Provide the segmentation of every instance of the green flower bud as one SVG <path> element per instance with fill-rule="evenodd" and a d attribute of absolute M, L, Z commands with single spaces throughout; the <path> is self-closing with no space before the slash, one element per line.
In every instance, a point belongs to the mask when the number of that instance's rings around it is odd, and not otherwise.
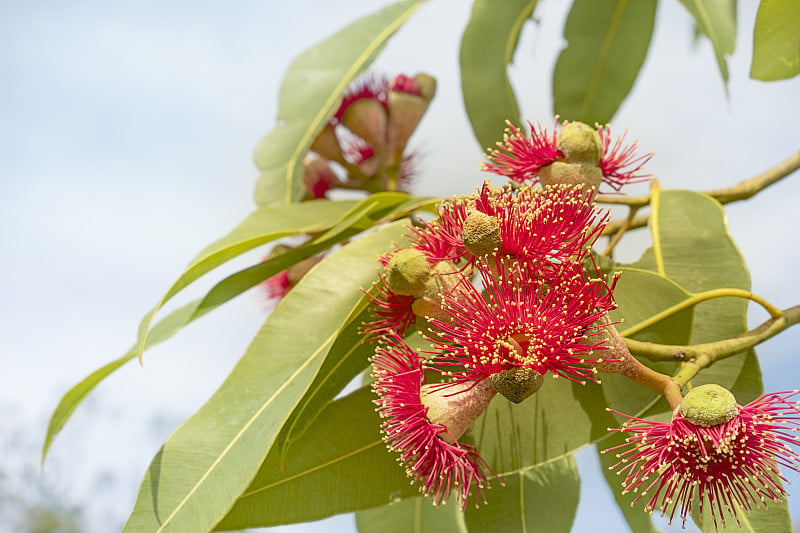
<path fill-rule="evenodd" d="M 581 122 L 566 122 L 562 127 L 558 134 L 557 141 L 557 147 L 564 155 L 569 163 L 585 163 L 597 165 L 603 153 L 602 143 L 599 135 L 597 131 L 589 126 Z"/>
<path fill-rule="evenodd" d="M 535 370 L 523 367 L 519 367 L 502 371 L 489 377 L 493 388 L 509 400 L 517 404 L 522 402 L 540 389 L 543 383 L 543 375 Z"/>
<path fill-rule="evenodd" d="M 739 408 L 732 393 L 719 385 L 713 384 L 707 384 L 693 388 L 683 399 L 679 407 L 679 411 L 682 417 L 696 426 L 709 427 L 728 422 L 739 414 Z"/>
<path fill-rule="evenodd" d="M 426 257 L 422 252 L 412 248 L 406 248 L 395 253 L 385 268 L 386 281 L 390 290 L 396 294 L 403 295 L 409 295 L 418 297 L 422 296 L 427 292 L 431 274 L 431 269 Z"/>
<path fill-rule="evenodd" d="M 463 224 L 462 231 L 462 237 L 465 247 L 476 256 L 480 257 L 492 254 L 497 249 L 499 249 L 502 243 L 499 226 L 498 222 L 496 218 L 478 211 L 473 211 L 468 214 Z"/>

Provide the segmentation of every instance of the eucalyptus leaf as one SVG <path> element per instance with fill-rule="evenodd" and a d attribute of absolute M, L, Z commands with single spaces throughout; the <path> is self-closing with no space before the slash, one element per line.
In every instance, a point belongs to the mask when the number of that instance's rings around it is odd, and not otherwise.
<path fill-rule="evenodd" d="M 753 55 L 749 77 L 763 81 L 771 81 L 791 78 L 800 74 L 800 32 L 798 28 L 800 21 L 800 3 L 795 0 L 761 0 L 756 17 L 753 35 Z"/>
<path fill-rule="evenodd" d="M 793 530 L 791 517 L 788 508 L 787 500 L 783 500 L 776 502 L 769 501 L 765 507 L 761 507 L 750 513 L 745 513 L 738 504 L 734 504 L 737 511 L 737 518 L 725 511 L 725 527 L 720 523 L 716 529 L 709 512 L 704 514 L 701 525 L 701 530 L 705 533 L 764 533 L 789 532 Z"/>
<path fill-rule="evenodd" d="M 505 0 L 501 2 L 490 0 L 474 0 L 470 19 L 462 37 L 460 48 L 460 65 L 462 92 L 466 109 L 475 135 L 482 148 L 492 147 L 502 138 L 506 119 L 519 126 L 520 114 L 516 98 L 507 73 L 507 66 L 512 62 L 522 27 L 525 21 L 529 19 L 536 5 L 537 0 Z"/>
<path fill-rule="evenodd" d="M 633 86 L 646 56 L 651 41 L 655 20 L 657 0 L 575 0 L 565 25 L 564 36 L 568 43 L 559 55 L 553 74 L 553 97 L 555 112 L 565 119 L 578 120 L 590 124 L 597 122 L 603 124 L 609 122 Z"/>
<path fill-rule="evenodd" d="M 705 195 L 688 191 L 655 189 L 652 193 L 651 231 L 654 239 L 654 255 L 657 272 L 670 278 L 686 290 L 693 293 L 722 288 L 750 289 L 749 273 L 741 255 L 727 229 L 725 212 L 719 202 Z M 696 308 L 690 343 L 695 344 L 715 341 L 736 336 L 747 330 L 746 314 L 748 301 L 740 298 L 720 298 L 701 303 Z M 732 390 L 740 404 L 746 403 L 762 394 L 760 379 L 752 379 L 759 369 L 753 349 L 739 354 L 716 362 L 701 372 L 693 382 L 694 384 L 715 383 Z M 751 376 L 740 377 L 744 370 Z"/>
<path fill-rule="evenodd" d="M 487 492 L 491 504 L 475 509 L 469 507 L 465 513 L 465 520 L 470 533 L 518 532 L 539 531 L 556 533 L 561 532 L 568 533 L 571 529 L 577 510 L 580 492 L 580 480 L 574 456 L 568 455 L 560 459 L 502 475 L 504 486 L 493 483 L 492 489 Z"/>
<path fill-rule="evenodd" d="M 338 108 L 342 94 L 350 82 L 370 65 L 389 39 L 408 19 L 419 6 L 423 0 L 406 0 L 388 6 L 373 14 L 358 20 L 334 35 L 320 42 L 296 58 L 290 66 L 283 80 L 279 95 L 278 125 L 260 141 L 255 153 L 255 162 L 261 172 L 256 185 L 255 198 L 258 205 L 289 204 L 298 201 L 303 196 L 302 177 L 302 161 L 315 137 Z"/>
<path fill-rule="evenodd" d="M 298 261 L 384 221 L 406 216 L 411 211 L 435 203 L 435 199 L 411 197 L 404 193 L 392 192 L 381 192 L 357 202 L 345 201 L 341 202 L 319 201 L 280 207 L 265 207 L 256 211 L 228 235 L 205 249 L 176 280 L 154 308 L 144 316 L 139 326 L 137 337 L 140 358 L 153 319 L 166 302 L 195 280 L 227 261 L 258 246 L 287 235 L 310 232 L 324 232 L 311 244 L 298 250 L 292 250 L 274 258 L 274 264 L 285 264 L 284 269 Z M 215 287 L 203 303 L 202 310 L 206 311 L 251 287 L 275 273 L 267 263 L 231 276 Z M 287 219 L 280 217 L 281 213 L 292 213 Z M 292 226 L 298 216 L 303 223 Z M 310 248 L 316 249 L 313 253 L 307 253 Z"/>
<path fill-rule="evenodd" d="M 421 497 L 411 498 L 383 507 L 356 512 L 356 522 L 359 533 L 467 533 L 464 516 L 457 504 L 452 501 L 445 505 L 436 508 L 429 499 Z"/>
<path fill-rule="evenodd" d="M 123 365 L 137 356 L 138 348 L 135 344 L 122 356 L 110 362 L 93 372 L 71 388 L 61 399 L 51 416 L 44 442 L 41 457 L 42 464 L 44 462 L 53 440 L 69 419 L 75 410 L 90 392 L 103 380 Z M 154 326 L 145 346 L 146 349 L 168 339 L 183 327 L 192 318 L 201 300 L 196 300 L 170 313 Z"/>
<path fill-rule="evenodd" d="M 318 519 L 340 513 L 366 509 L 400 501 L 417 494 L 417 489 L 409 483 L 404 471 L 397 463 L 394 455 L 387 451 L 379 431 L 381 421 L 372 402 L 374 396 L 367 386 L 347 396 L 328 404 L 299 440 L 292 443 L 282 461 L 280 450 L 272 448 L 255 477 L 217 527 L 218 531 L 277 525 Z"/>
<path fill-rule="evenodd" d="M 726 56 L 732 55 L 735 49 L 737 11 L 736 0 L 680 0 L 693 18 L 698 31 L 709 39 L 714 53 L 717 64 L 727 91 L 727 83 L 729 79 L 729 75 Z"/>
<path fill-rule="evenodd" d="M 134 509 L 125 527 L 125 531 L 209 531 L 222 519 L 253 478 L 286 420 L 308 388 L 333 343 L 344 327 L 352 319 L 351 312 L 360 299 L 360 287 L 369 285 L 375 278 L 374 256 L 391 249 L 391 243 L 400 237 L 405 230 L 401 222 L 396 222 L 348 244 L 311 270 L 277 306 L 224 383 L 201 409 L 180 426 L 166 441 L 152 462 L 142 483 Z"/>

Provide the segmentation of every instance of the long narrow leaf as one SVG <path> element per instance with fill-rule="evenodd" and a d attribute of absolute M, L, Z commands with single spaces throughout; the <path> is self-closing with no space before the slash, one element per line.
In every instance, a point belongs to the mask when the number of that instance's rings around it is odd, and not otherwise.
<path fill-rule="evenodd" d="M 560 53 L 553 75 L 553 95 L 555 112 L 566 119 L 582 121 L 586 123 L 608 123 L 632 88 L 646 56 L 653 33 L 657 0 L 575 0 L 566 23 L 564 35 L 568 42 L 567 47 Z"/>
<path fill-rule="evenodd" d="M 726 56 L 733 54 L 735 49 L 736 31 L 736 0 L 680 0 L 693 18 L 698 31 L 707 37 L 712 46 L 715 58 L 726 89 L 729 78 Z"/>
<path fill-rule="evenodd" d="M 761 0 L 757 14 L 753 34 L 753 55 L 750 73 L 751 78 L 763 81 L 771 81 L 791 78 L 800 74 L 800 3 L 795 0 Z"/>
<path fill-rule="evenodd" d="M 489 0 L 474 0 L 471 17 L 462 37 L 460 49 L 460 66 L 462 90 L 465 106 L 475 135 L 482 148 L 491 147 L 502 138 L 506 119 L 517 125 L 521 119 L 515 95 L 508 78 L 507 67 L 512 61 L 523 23 L 530 17 L 536 5 L 537 0 L 509 0 L 500 2 Z"/>
<path fill-rule="evenodd" d="M 391 249 L 391 243 L 405 231 L 401 223 L 394 223 L 347 245 L 309 272 L 275 309 L 224 383 L 202 408 L 170 436 L 154 459 L 143 480 L 134 509 L 124 531 L 209 531 L 223 517 L 253 478 L 285 421 L 307 389 L 324 358 L 361 296 L 360 287 L 369 285 L 375 278 L 374 256 Z"/>

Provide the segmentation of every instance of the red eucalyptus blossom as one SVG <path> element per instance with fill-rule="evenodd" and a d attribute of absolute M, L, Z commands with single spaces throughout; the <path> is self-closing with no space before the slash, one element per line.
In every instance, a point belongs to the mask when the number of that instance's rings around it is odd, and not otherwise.
<path fill-rule="evenodd" d="M 608 449 L 603 452 L 615 451 L 620 461 L 611 468 L 626 476 L 623 482 L 624 492 L 639 492 L 633 503 L 647 496 L 646 511 L 658 509 L 672 521 L 677 511 L 684 525 L 696 500 L 701 517 L 707 500 L 714 525 L 725 525 L 724 512 L 737 516 L 737 508 L 750 511 L 769 500 L 780 500 L 787 494 L 781 484 L 780 465 L 800 472 L 800 455 L 789 447 L 799 443 L 796 433 L 800 427 L 800 409 L 797 402 L 788 400 L 800 394 L 797 390 L 766 394 L 743 406 L 738 406 L 730 393 L 715 385 L 705 385 L 690 392 L 673 414 L 672 421 L 668 423 L 650 421 L 612 411 L 633 420 L 614 430 L 629 433 L 625 444 Z M 697 401 L 692 405 L 692 393 L 713 386 L 710 392 L 725 401 L 707 402 L 698 418 Z M 730 396 L 727 401 L 717 388 Z"/>
<path fill-rule="evenodd" d="M 412 309 L 414 296 L 396 294 L 388 287 L 385 277 L 381 274 L 378 281 L 373 284 L 375 294 L 366 292 L 371 301 L 370 312 L 372 320 L 363 324 L 362 332 L 370 338 L 374 339 L 387 334 L 395 333 L 402 336 L 415 321 L 416 317 Z"/>
<path fill-rule="evenodd" d="M 372 359 L 374 381 L 372 387 L 378 397 L 375 401 L 380 415 L 384 420 L 381 426 L 383 437 L 389 450 L 400 454 L 399 461 L 412 481 L 419 484 L 420 491 L 437 505 L 447 502 L 454 491 L 463 511 L 472 492 L 476 503 L 486 500 L 483 490 L 488 483 L 486 472 L 491 470 L 473 447 L 458 442 L 459 434 L 453 434 L 452 421 L 463 430 L 472 420 L 464 421 L 451 401 L 442 409 L 437 406 L 437 418 L 446 423 L 438 423 L 428 418 L 433 407 L 424 403 L 428 396 L 436 394 L 425 381 L 422 365 L 423 358 L 415 353 L 402 338 L 393 335 L 383 338 Z M 491 389 L 476 387 L 458 394 L 458 399 L 473 397 L 466 401 L 468 414 L 474 419 L 483 411 L 491 398 Z M 480 399 L 474 403 L 475 392 Z"/>
<path fill-rule="evenodd" d="M 561 262 L 569 260 L 579 261 L 603 231 L 609 215 L 603 214 L 595 207 L 590 194 L 577 186 L 559 185 L 543 189 L 528 187 L 517 189 L 509 187 L 493 188 L 487 179 L 477 194 L 452 199 L 439 205 L 438 220 L 425 224 L 423 228 L 413 230 L 412 246 L 426 253 L 432 261 L 449 260 L 455 262 L 466 260 L 470 265 L 479 256 L 491 251 L 493 246 L 500 255 L 509 255 L 529 260 Z M 497 226 L 495 240 L 486 250 L 470 246 L 469 225 L 475 214 L 486 215 L 480 224 Z"/>
<path fill-rule="evenodd" d="M 594 380 L 595 371 L 590 365 L 598 360 L 585 358 L 593 351 L 604 349 L 602 341 L 592 342 L 592 337 L 597 328 L 594 324 L 599 317 L 615 307 L 612 293 L 616 277 L 610 286 L 603 279 L 586 279 L 579 264 L 567 263 L 557 267 L 547 263 L 497 261 L 493 262 L 483 261 L 477 264 L 485 295 L 465 279 L 455 296 L 446 295 L 443 310 L 450 318 L 448 323 L 431 317 L 430 323 L 441 331 L 430 339 L 435 349 L 433 362 L 435 366 L 452 369 L 445 372 L 460 381 L 477 381 L 513 368 L 528 368 L 542 375 L 547 372 L 575 381 Z"/>
<path fill-rule="evenodd" d="M 540 125 L 529 121 L 530 135 L 526 136 L 521 130 L 509 122 L 505 131 L 503 142 L 497 142 L 497 148 L 488 149 L 486 158 L 490 161 L 482 165 L 483 170 L 504 176 L 518 183 L 529 183 L 534 184 L 540 181 L 540 172 L 554 163 L 572 163 L 579 165 L 599 167 L 603 182 L 616 191 L 626 184 L 647 180 L 649 176 L 640 172 L 644 165 L 653 155 L 636 156 L 637 143 L 624 144 L 625 134 L 612 143 L 610 136 L 610 128 L 597 125 L 593 141 L 579 135 L 571 139 L 561 139 L 561 132 L 556 130 L 558 118 L 551 134 Z M 572 146 L 573 141 L 584 143 L 588 142 L 590 146 Z M 565 127 L 569 124 L 581 123 L 565 123 Z"/>

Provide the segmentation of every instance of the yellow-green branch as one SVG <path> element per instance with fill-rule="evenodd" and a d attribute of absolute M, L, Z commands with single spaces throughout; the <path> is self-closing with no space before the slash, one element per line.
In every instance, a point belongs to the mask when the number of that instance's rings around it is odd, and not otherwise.
<path fill-rule="evenodd" d="M 755 302 L 762 306 L 770 315 L 773 319 L 782 316 L 783 311 L 761 297 L 743 289 L 727 288 L 722 289 L 715 289 L 699 293 L 691 294 L 689 298 L 660 312 L 628 329 L 621 332 L 622 337 L 629 337 L 670 316 L 705 301 L 723 297 L 734 297 L 747 299 Z"/>

